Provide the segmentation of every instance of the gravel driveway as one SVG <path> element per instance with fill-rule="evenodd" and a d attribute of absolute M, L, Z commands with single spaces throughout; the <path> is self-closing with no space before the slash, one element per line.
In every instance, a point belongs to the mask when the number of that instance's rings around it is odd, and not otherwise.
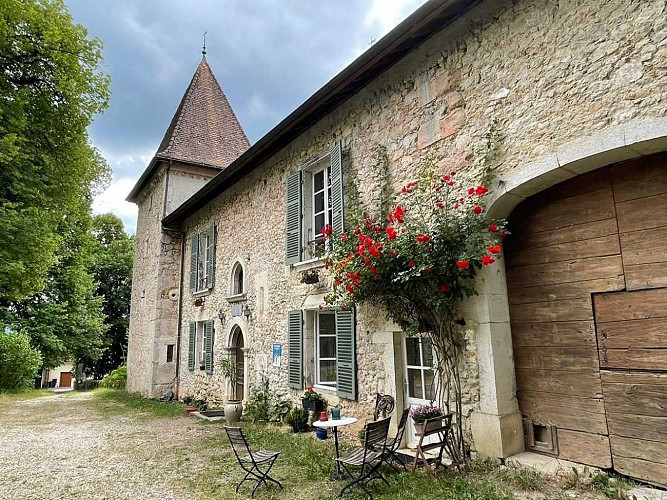
<path fill-rule="evenodd" d="M 34 399 L 4 403 L 0 407 L 0 499 L 189 499 L 195 496 L 187 491 L 187 484 L 197 471 L 197 462 L 205 458 L 196 452 L 196 445 L 191 442 L 218 434 L 222 427 L 204 423 L 191 417 L 156 419 L 131 410 L 127 415 L 105 415 L 104 404 L 113 404 L 96 400 L 93 394 L 85 392 L 60 394 Z"/>

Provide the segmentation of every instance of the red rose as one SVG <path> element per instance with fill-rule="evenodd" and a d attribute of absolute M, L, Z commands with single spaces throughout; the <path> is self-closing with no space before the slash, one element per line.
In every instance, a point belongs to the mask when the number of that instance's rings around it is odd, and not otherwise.
<path fill-rule="evenodd" d="M 441 292 L 445 293 L 449 291 L 449 288 L 447 284 L 440 284 L 438 288 L 440 292 Z"/>
<path fill-rule="evenodd" d="M 321 230 L 322 234 L 326 235 L 324 236 L 329 236 L 331 235 L 333 230 L 331 225 L 327 224 Z"/>
<path fill-rule="evenodd" d="M 451 187 L 452 185 L 453 187 L 455 183 L 452 181 L 450 181 L 446 184 Z"/>
<path fill-rule="evenodd" d="M 390 249 L 390 254 L 391 256 L 395 256 L 396 254 L 396 250 L 392 249 L 391 251 Z"/>
<path fill-rule="evenodd" d="M 347 293 L 352 293 L 354 292 L 354 288 L 350 285 L 349 284 L 345 286 Z"/>
<path fill-rule="evenodd" d="M 423 270 L 423 274 L 425 275 L 429 275 L 431 273 L 431 269 L 430 268 L 426 268 Z"/>
<path fill-rule="evenodd" d="M 488 188 L 482 185 L 480 185 L 475 189 L 475 193 L 480 196 L 485 194 L 489 191 Z"/>
<path fill-rule="evenodd" d="M 506 235 L 506 233 L 504 232 L 500 232 L 499 231 L 498 236 L 500 239 L 504 239 Z"/>
<path fill-rule="evenodd" d="M 339 278 L 335 278 L 333 283 L 334 287 L 337 287 L 341 285 L 342 283 L 342 282 Z"/>
<path fill-rule="evenodd" d="M 461 269 L 468 269 L 469 265 L 469 262 L 466 260 L 460 260 L 456 262 L 456 266 Z"/>
<path fill-rule="evenodd" d="M 483 208 L 481 206 L 477 205 L 473 208 L 473 212 L 478 215 L 482 213 L 483 212 Z"/>
<path fill-rule="evenodd" d="M 475 188 L 469 188 L 468 193 L 469 196 L 473 196 L 471 195 L 475 194 Z"/>
<path fill-rule="evenodd" d="M 416 237 L 416 241 L 420 243 L 424 243 L 429 241 L 431 238 L 430 236 L 426 235 L 420 235 Z"/>
<path fill-rule="evenodd" d="M 495 259 L 493 257 L 486 255 L 482 257 L 481 261 L 484 266 L 490 265 L 494 263 L 495 261 Z"/>
<path fill-rule="evenodd" d="M 408 267 L 411 268 L 415 267 L 415 262 L 413 261 L 409 261 L 408 263 Z"/>
<path fill-rule="evenodd" d="M 497 254 L 500 253 L 501 249 L 500 245 L 496 245 L 498 244 L 491 246 L 488 247 L 488 251 L 493 254 Z"/>
<path fill-rule="evenodd" d="M 491 225 L 490 223 L 489 230 L 491 232 L 496 232 L 498 230 L 498 226 L 497 225 L 492 223 Z"/>
<path fill-rule="evenodd" d="M 342 311 L 346 311 L 347 309 L 347 307 L 345 306 L 341 306 L 340 309 Z"/>
<path fill-rule="evenodd" d="M 392 226 L 388 226 L 386 229 L 386 233 L 389 240 L 393 240 L 396 238 L 398 233 L 397 233 L 396 229 Z"/>
<path fill-rule="evenodd" d="M 450 176 L 448 175 L 446 175 L 442 177 L 442 180 L 445 182 L 450 181 Z"/>
<path fill-rule="evenodd" d="M 376 243 L 376 244 L 369 247 L 369 252 L 372 256 L 376 258 L 380 256 L 381 246 L 379 243 Z"/>
<path fill-rule="evenodd" d="M 403 224 L 404 220 L 405 211 L 402 206 L 398 205 L 395 210 L 393 214 L 393 216 L 396 220 L 398 222 Z"/>
<path fill-rule="evenodd" d="M 340 235 L 340 240 L 342 241 L 346 241 L 347 239 L 347 235 L 344 233 Z"/>
<path fill-rule="evenodd" d="M 371 274 L 375 275 L 376 273 L 377 275 L 377 269 L 375 267 L 371 267 L 369 270 Z"/>

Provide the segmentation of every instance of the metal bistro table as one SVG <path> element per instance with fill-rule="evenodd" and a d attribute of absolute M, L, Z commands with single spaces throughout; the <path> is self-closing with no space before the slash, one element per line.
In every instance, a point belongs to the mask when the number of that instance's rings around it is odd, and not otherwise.
<path fill-rule="evenodd" d="M 323 421 L 318 420 L 318 421 L 313 422 L 313 426 L 321 428 L 333 428 L 333 431 L 335 443 L 336 459 L 340 458 L 339 449 L 339 445 L 337 429 L 340 426 L 345 426 L 353 424 L 357 422 L 357 418 L 351 417 L 342 417 L 339 419 L 331 419 Z M 338 477 L 342 476 L 340 467 L 340 463 L 336 460 L 337 472 Z"/>

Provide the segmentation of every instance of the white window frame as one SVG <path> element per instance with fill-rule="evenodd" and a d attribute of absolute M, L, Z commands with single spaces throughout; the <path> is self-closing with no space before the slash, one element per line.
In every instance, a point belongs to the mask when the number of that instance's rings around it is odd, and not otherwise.
<path fill-rule="evenodd" d="M 197 321 L 196 324 L 195 354 L 195 369 L 205 370 L 205 321 Z"/>
<path fill-rule="evenodd" d="M 320 339 L 324 337 L 334 339 L 334 347 L 336 344 L 336 340 L 337 334 L 335 330 L 335 313 L 331 312 L 322 312 L 316 311 L 314 317 L 314 347 L 315 345 L 314 367 L 315 385 L 321 387 L 325 387 L 329 389 L 337 389 L 337 378 L 338 368 L 337 351 L 332 359 L 329 357 L 325 358 L 320 358 Z M 321 371 L 321 361 L 334 361 L 335 365 L 336 381 L 332 382 L 325 381 L 321 381 L 320 377 Z M 323 316 L 331 316 L 334 321 L 334 333 L 324 335 L 320 333 L 320 318 Z"/>
<path fill-rule="evenodd" d="M 324 235 L 320 232 L 323 226 L 332 225 L 331 188 L 331 168 L 330 153 L 315 160 L 302 170 L 303 179 L 302 194 L 302 219 L 303 223 L 302 232 L 302 240 L 304 243 L 304 250 L 302 254 L 302 261 L 308 260 L 316 255 L 315 249 L 323 240 Z M 323 183 L 324 199 L 324 224 L 319 228 L 315 228 L 315 195 L 316 197 L 314 177 L 322 171 L 324 175 Z"/>

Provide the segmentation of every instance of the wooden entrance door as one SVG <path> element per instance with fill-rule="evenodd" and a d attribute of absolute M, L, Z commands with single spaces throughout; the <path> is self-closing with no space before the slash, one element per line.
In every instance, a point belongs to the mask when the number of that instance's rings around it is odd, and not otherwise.
<path fill-rule="evenodd" d="M 657 484 L 667 485 L 667 420 L 667 343 L 664 336 L 667 305 L 667 202 L 667 154 L 663 153 L 606 167 L 568 180 L 522 202 L 510 217 L 510 234 L 504 247 L 518 398 L 530 448 L 574 461 L 617 470 Z"/>
<path fill-rule="evenodd" d="M 404 342 L 405 349 L 406 383 L 407 392 L 406 397 L 407 407 L 420 405 L 428 404 L 435 400 L 435 373 L 433 367 L 433 349 L 431 341 L 424 337 L 405 337 Z M 408 447 L 413 448 L 417 446 L 420 437 L 416 435 L 413 419 L 409 418 L 406 425 Z M 438 436 L 431 436 L 424 439 L 424 445 L 431 442 Z"/>
<path fill-rule="evenodd" d="M 60 372 L 59 387 L 62 388 L 66 388 L 71 387 L 72 380 L 72 376 L 71 372 Z"/>
<path fill-rule="evenodd" d="M 593 295 L 602 384 L 614 468 L 622 473 L 661 485 L 667 485 L 667 288 Z"/>

